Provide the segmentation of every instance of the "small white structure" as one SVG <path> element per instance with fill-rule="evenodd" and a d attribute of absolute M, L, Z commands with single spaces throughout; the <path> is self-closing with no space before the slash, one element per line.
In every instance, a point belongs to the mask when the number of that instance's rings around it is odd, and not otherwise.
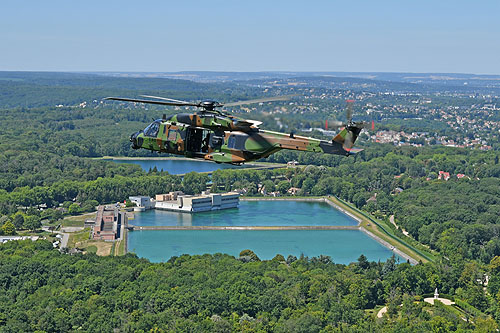
<path fill-rule="evenodd" d="M 434 293 L 434 297 L 429 297 L 424 299 L 424 302 L 434 305 L 435 300 L 437 300 L 444 304 L 445 305 L 452 305 L 456 303 L 446 298 L 440 298 L 439 295 L 437 288 L 436 288 Z"/>
<path fill-rule="evenodd" d="M 26 240 L 31 239 L 29 240 L 35 241 L 39 239 L 41 237 L 37 236 L 0 236 L 0 243 L 5 243 L 9 241 L 22 240 Z"/>
<path fill-rule="evenodd" d="M 149 196 L 130 196 L 129 199 L 131 202 L 135 203 L 137 207 L 142 207 L 145 209 L 143 210 L 149 209 L 154 207 L 154 204 Z"/>

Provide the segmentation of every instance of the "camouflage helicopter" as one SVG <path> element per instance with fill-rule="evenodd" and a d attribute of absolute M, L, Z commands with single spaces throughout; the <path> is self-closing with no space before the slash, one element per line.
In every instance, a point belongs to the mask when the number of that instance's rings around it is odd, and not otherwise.
<path fill-rule="evenodd" d="M 122 101 L 173 106 L 187 106 L 201 108 L 197 113 L 181 113 L 155 120 L 144 129 L 132 134 L 130 138 L 133 149 L 146 149 L 163 153 L 182 155 L 189 158 L 197 158 L 219 163 L 240 164 L 266 157 L 282 149 L 287 149 L 349 156 L 361 150 L 353 148 L 354 143 L 366 123 L 352 121 L 352 100 L 348 100 L 347 115 L 347 122 L 334 121 L 326 124 L 327 128 L 343 128 L 331 141 L 283 133 L 259 129 L 260 121 L 242 119 L 232 115 L 217 110 L 218 108 L 286 100 L 290 99 L 292 95 L 249 100 L 223 104 L 212 100 L 206 100 L 196 103 L 156 96 L 140 95 L 148 99 L 108 97 L 104 100 Z"/>

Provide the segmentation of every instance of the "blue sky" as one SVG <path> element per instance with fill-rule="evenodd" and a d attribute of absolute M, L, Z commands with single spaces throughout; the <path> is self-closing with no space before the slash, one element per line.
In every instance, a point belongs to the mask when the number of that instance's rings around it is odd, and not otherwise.
<path fill-rule="evenodd" d="M 482 74 L 500 74 L 500 1 L 423 0 L 373 1 L 283 1 L 279 0 L 223 1 L 162 1 L 94 0 L 78 1 L 58 0 L 36 1 L 2 0 L 0 4 L 0 70 L 91 71 L 136 71 L 159 72 L 192 70 L 241 71 L 353 71 L 471 73 Z"/>

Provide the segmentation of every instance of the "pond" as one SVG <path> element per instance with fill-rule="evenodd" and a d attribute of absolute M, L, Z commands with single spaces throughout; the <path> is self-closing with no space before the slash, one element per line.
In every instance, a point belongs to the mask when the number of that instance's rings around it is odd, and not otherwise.
<path fill-rule="evenodd" d="M 213 162 L 198 160 L 168 158 L 166 159 L 106 159 L 107 161 L 111 161 L 115 163 L 126 164 L 136 164 L 142 167 L 143 170 L 148 171 L 156 167 L 158 171 L 166 171 L 172 174 L 183 174 L 194 171 L 195 172 L 211 172 L 220 169 L 224 169 L 245 168 L 245 166 L 240 166 L 228 164 L 218 164 Z"/>

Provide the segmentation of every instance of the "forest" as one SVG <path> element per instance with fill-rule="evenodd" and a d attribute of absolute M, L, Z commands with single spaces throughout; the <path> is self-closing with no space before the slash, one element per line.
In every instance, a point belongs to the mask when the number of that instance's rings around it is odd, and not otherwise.
<path fill-rule="evenodd" d="M 223 254 L 172 257 L 168 262 L 154 264 L 130 254 L 120 257 L 99 257 L 94 254 L 67 255 L 52 249 L 51 243 L 44 241 L 18 241 L 0 245 L 0 328 L 4 332 L 67 332 L 72 331 L 95 332 L 229 332 L 233 331 L 256 332 L 443 332 L 451 331 L 470 332 L 493 332 L 499 327 L 492 318 L 463 301 L 460 308 L 452 310 L 444 306 L 436 305 L 431 307 L 422 301 L 421 295 L 431 295 L 437 280 L 442 294 L 454 293 L 468 297 L 487 311 L 487 301 L 482 290 L 476 283 L 476 271 L 472 264 L 457 263 L 451 266 L 445 263 L 412 265 L 406 264 L 396 265 L 393 258 L 384 263 L 367 262 L 364 256 L 348 266 L 332 263 L 329 257 L 307 258 L 284 257 L 278 254 L 273 260 L 261 261 L 249 249 L 236 258 Z M 378 321 L 369 310 L 381 304 L 388 304 L 388 315 Z M 500 260 L 487 267 L 498 272 Z"/>
<path fill-rule="evenodd" d="M 65 103 L 80 103 L 99 91 L 96 99 L 110 94 L 176 92 L 187 98 L 215 93 L 220 100 L 236 100 L 255 96 L 259 90 L 238 84 L 220 83 L 206 90 L 207 85 L 179 80 L 125 81 L 81 75 L 72 76 L 10 73 L 7 81 L 4 72 L 0 84 L 5 85 L 0 112 L 0 234 L 11 235 L 38 230 L 43 223 L 55 223 L 65 216 L 92 211 L 97 204 L 122 202 L 132 195 L 148 195 L 180 189 L 187 193 L 199 193 L 207 187 L 214 191 L 240 190 L 248 196 L 263 196 L 262 188 L 286 197 L 291 186 L 297 188 L 300 196 L 336 196 L 387 224 L 398 236 L 435 254 L 436 261 L 413 266 L 393 262 L 368 263 L 363 256 L 348 266 L 332 263 L 329 257 L 307 258 L 284 258 L 280 255 L 269 261 L 260 261 L 255 256 L 235 258 L 224 254 L 173 257 L 168 263 L 154 264 L 129 254 L 123 257 L 99 257 L 93 254 L 70 255 L 54 250 L 49 242 L 11 242 L 0 245 L 0 331 L 144 331 L 282 331 L 344 332 L 467 331 L 490 332 L 496 330 L 500 315 L 500 152 L 437 146 L 416 147 L 371 143 L 360 138 L 359 145 L 364 151 L 348 158 L 338 156 L 281 151 L 267 158 L 268 162 L 298 161 L 299 167 L 270 170 L 233 169 L 218 170 L 210 177 L 190 172 L 182 178 L 160 170 L 143 171 L 138 165 L 112 163 L 98 158 L 105 156 L 158 156 L 148 152 L 131 150 L 128 136 L 146 126 L 155 114 L 184 111 L 119 105 L 105 105 L 90 101 L 84 106 L 69 106 Z M 429 307 L 421 301 L 436 289 L 458 302 L 454 311 L 445 306 Z M 291 113 L 283 125 L 294 127 L 308 119 L 319 123 L 319 115 L 311 116 Z M 388 304 L 388 316 L 378 321 L 372 312 Z M 258 115 L 268 120 L 270 129 L 281 130 L 270 113 Z M 388 222 L 392 215 L 399 228 Z M 449 173 L 449 179 L 443 179 L 442 172 Z"/>

